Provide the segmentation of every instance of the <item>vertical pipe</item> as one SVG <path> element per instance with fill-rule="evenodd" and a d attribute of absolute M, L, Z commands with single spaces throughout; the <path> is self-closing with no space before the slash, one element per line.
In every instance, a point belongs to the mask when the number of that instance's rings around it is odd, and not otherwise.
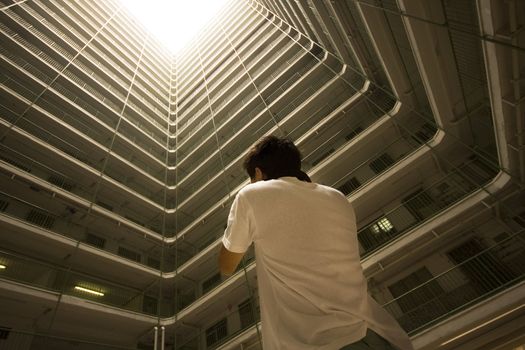
<path fill-rule="evenodd" d="M 157 346 L 158 332 L 158 328 L 156 325 L 154 328 L 154 350 L 157 350 Z"/>
<path fill-rule="evenodd" d="M 165 328 L 163 325 L 161 328 L 161 350 L 164 350 L 165 340 Z"/>

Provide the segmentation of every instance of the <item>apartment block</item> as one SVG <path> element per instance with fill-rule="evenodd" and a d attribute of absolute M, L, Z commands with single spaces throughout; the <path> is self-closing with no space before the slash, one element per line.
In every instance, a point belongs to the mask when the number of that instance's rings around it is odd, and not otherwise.
<path fill-rule="evenodd" d="M 0 349 L 185 349 L 262 349 L 254 253 L 250 248 L 237 272 L 229 278 L 219 275 L 217 258 L 230 206 L 237 192 L 249 182 L 241 166 L 248 149 L 263 136 L 272 134 L 291 138 L 302 152 L 304 169 L 314 181 L 339 189 L 354 206 L 358 221 L 358 241 L 370 293 L 408 332 L 417 350 L 522 349 L 525 344 L 525 30 L 525 2 L 518 0 L 231 0 L 188 46 L 176 54 L 169 51 L 117 0 L 0 0 Z"/>

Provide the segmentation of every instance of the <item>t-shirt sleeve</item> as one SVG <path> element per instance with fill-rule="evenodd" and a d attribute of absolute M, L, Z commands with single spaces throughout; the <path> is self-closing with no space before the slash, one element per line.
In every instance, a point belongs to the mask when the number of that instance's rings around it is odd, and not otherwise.
<path fill-rule="evenodd" d="M 234 200 L 229 213 L 227 226 L 223 236 L 222 241 L 226 249 L 235 253 L 244 253 L 252 243 L 253 239 L 253 231 L 254 227 L 253 222 L 253 213 L 249 205 L 246 201 L 241 192 L 239 192 Z"/>

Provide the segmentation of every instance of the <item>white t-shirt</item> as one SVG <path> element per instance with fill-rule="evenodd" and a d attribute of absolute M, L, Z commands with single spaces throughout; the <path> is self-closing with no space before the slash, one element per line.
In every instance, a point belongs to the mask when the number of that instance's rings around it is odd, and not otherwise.
<path fill-rule="evenodd" d="M 261 181 L 244 187 L 237 195 L 232 205 L 223 241 L 224 246 L 231 252 L 244 253 L 254 241 L 261 313 L 263 344 L 265 350 L 278 349 L 337 349 L 362 339 L 370 328 L 402 350 L 413 349 L 409 338 L 393 318 L 368 296 L 366 280 L 363 276 L 358 247 L 356 222 L 353 208 L 341 192 L 326 186 L 301 181 L 293 177 L 283 177 L 276 180 Z"/>

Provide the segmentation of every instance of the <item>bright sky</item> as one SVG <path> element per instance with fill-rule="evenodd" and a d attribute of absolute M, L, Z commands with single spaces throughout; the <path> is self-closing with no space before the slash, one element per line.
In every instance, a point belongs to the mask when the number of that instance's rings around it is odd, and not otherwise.
<path fill-rule="evenodd" d="M 119 0 L 156 38 L 175 54 L 197 35 L 200 29 L 204 27 L 225 4 L 229 0 Z"/>

